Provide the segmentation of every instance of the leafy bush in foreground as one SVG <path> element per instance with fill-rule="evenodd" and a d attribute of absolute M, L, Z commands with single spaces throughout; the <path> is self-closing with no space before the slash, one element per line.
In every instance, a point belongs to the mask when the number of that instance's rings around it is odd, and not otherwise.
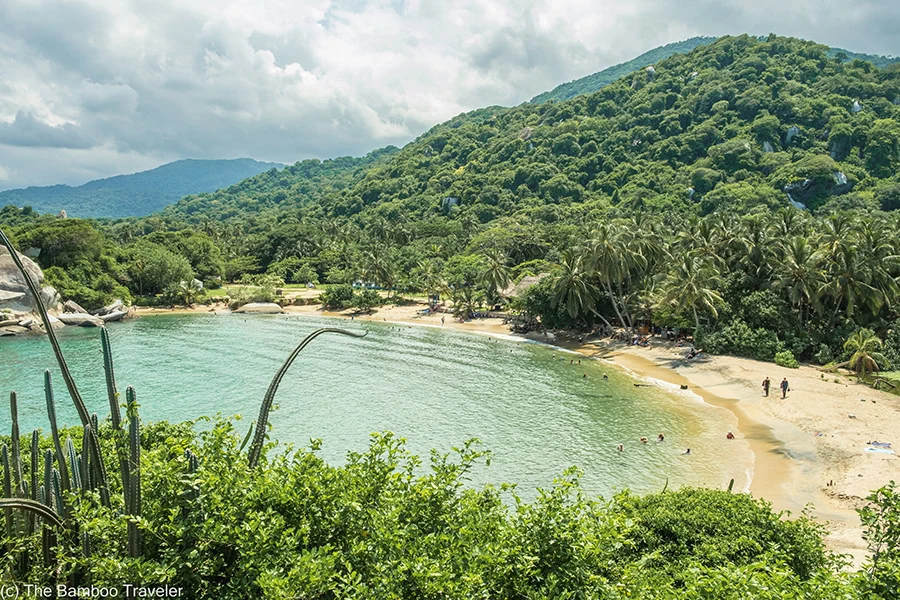
<path fill-rule="evenodd" d="M 639 497 L 624 493 L 608 502 L 584 496 L 575 469 L 568 471 L 532 503 L 523 502 L 509 486 L 475 489 L 465 484 L 469 473 L 485 455 L 470 442 L 449 455 L 433 452 L 427 467 L 390 434 L 374 436 L 367 452 L 349 454 L 345 466 L 330 466 L 317 455 L 318 441 L 309 450 L 269 449 L 258 469 L 251 468 L 232 422 L 218 421 L 199 434 L 188 425 L 155 424 L 144 428 L 141 441 L 143 501 L 142 516 L 135 520 L 143 541 L 142 557 L 130 559 L 126 550 L 128 518 L 117 503 L 104 509 L 95 495 L 82 496 L 74 517 L 91 539 L 91 554 L 85 557 L 80 537 L 60 536 L 53 569 L 36 562 L 18 580 L 51 583 L 54 577 L 83 585 L 167 582 L 184 588 L 194 598 L 526 598 L 552 597 L 649 598 L 694 597 L 703 590 L 724 589 L 738 597 L 770 598 L 793 597 L 821 598 L 852 597 L 856 585 L 850 576 L 836 574 L 837 560 L 823 548 L 821 527 L 805 518 L 783 520 L 762 501 L 724 491 L 685 489 Z M 9 574 L 23 554 L 40 556 L 40 534 L 3 540 L 2 568 Z M 102 446 L 111 459 L 114 455 L 113 440 L 105 435 Z M 118 498 L 116 477 L 109 478 L 114 498 Z"/>

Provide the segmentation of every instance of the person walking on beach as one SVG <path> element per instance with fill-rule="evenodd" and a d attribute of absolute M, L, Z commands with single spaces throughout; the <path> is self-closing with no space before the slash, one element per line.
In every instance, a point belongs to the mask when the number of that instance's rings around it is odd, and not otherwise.
<path fill-rule="evenodd" d="M 762 389 L 763 387 L 765 397 L 768 397 L 770 388 L 771 382 L 769 377 L 767 377 L 763 380 L 762 385 Z"/>
<path fill-rule="evenodd" d="M 789 383 L 787 379 L 785 378 L 784 377 L 780 385 L 780 386 L 782 393 L 782 399 L 786 398 L 786 394 L 789 389 Z"/>
<path fill-rule="evenodd" d="M 441 320 L 441 326 L 443 326 L 445 321 L 445 317 L 446 316 L 442 315 Z"/>

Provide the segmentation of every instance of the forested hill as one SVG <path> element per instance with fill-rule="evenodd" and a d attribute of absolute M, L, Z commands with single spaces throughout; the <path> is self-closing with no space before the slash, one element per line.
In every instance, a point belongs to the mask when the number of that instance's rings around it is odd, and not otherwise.
<path fill-rule="evenodd" d="M 686 40 L 672 43 L 652 49 L 628 61 L 612 66 L 593 74 L 562 84 L 551 90 L 540 94 L 531 99 L 530 103 L 541 103 L 553 100 L 560 101 L 569 99 L 582 94 L 595 92 L 604 87 L 627 75 L 663 60 L 675 54 L 682 54 L 687 53 L 701 45 L 707 45 L 715 42 L 717 38 L 699 36 Z"/>
<path fill-rule="evenodd" d="M 76 187 L 61 185 L 17 189 L 0 192 L 0 205 L 29 206 L 36 211 L 55 213 L 64 209 L 69 216 L 88 217 L 116 217 L 141 216 L 156 212 L 188 194 L 213 191 L 233 184 L 262 172 L 285 166 L 280 164 L 261 162 L 246 158 L 230 160 L 179 160 L 147 171 L 97 180 Z"/>
<path fill-rule="evenodd" d="M 723 207 L 739 213 L 762 208 L 775 209 L 789 205 L 788 190 L 795 202 L 811 209 L 845 207 L 891 210 L 900 206 L 900 181 L 896 176 L 900 122 L 900 72 L 878 69 L 870 63 L 829 56 L 829 48 L 811 42 L 772 36 L 764 40 L 746 36 L 724 38 L 657 63 L 653 71 L 640 70 L 596 92 L 557 103 L 525 104 L 512 108 L 491 107 L 464 114 L 436 127 L 397 152 L 380 155 L 368 167 L 342 158 L 355 169 L 351 178 L 332 160 L 315 167 L 314 178 L 306 172 L 316 160 L 203 197 L 185 199 L 169 208 L 166 215 L 195 222 L 211 219 L 243 219 L 251 214 L 265 222 L 288 212 L 294 217 L 352 217 L 362 224 L 376 215 L 395 220 L 463 219 L 483 223 L 508 215 L 551 221 L 624 216 L 647 210 L 687 214 L 708 213 Z"/>
<path fill-rule="evenodd" d="M 530 103 L 540 103 L 553 100 L 558 101 L 570 99 L 579 95 L 595 92 L 623 77 L 641 69 L 645 68 L 676 54 L 685 54 L 702 45 L 709 45 L 719 38 L 697 36 L 684 41 L 672 43 L 653 49 L 631 60 L 558 86 L 552 90 L 538 95 L 531 99 Z M 856 53 L 838 48 L 830 48 L 827 55 L 844 61 L 861 60 L 869 62 L 880 68 L 885 68 L 892 64 L 900 62 L 898 57 Z"/>

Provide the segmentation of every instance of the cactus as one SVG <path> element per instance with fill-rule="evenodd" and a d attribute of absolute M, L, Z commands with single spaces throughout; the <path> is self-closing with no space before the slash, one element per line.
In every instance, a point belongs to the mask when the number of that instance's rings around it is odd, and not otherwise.
<path fill-rule="evenodd" d="M 74 491 L 79 491 L 83 489 L 83 483 L 81 477 L 81 470 L 79 467 L 79 461 L 75 451 L 74 443 L 72 441 L 70 437 L 66 437 L 65 445 L 69 463 L 68 468 L 71 475 L 70 488 Z"/>
<path fill-rule="evenodd" d="M 52 451 L 47 450 L 44 455 L 44 481 L 41 487 L 43 494 L 43 501 L 45 505 L 52 508 L 53 482 L 53 464 L 54 460 Z"/>
<path fill-rule="evenodd" d="M 128 450 L 126 446 L 119 401 L 119 393 L 116 386 L 112 352 L 107 328 L 101 327 L 101 344 L 104 361 L 104 368 L 111 420 L 114 434 L 116 453 L 118 457 L 123 493 L 127 495 L 129 483 Z"/>
<path fill-rule="evenodd" d="M 11 432 L 11 439 L 12 463 L 15 492 L 17 497 L 24 497 L 24 483 L 22 475 L 22 467 L 20 447 L 20 433 L 18 419 L 17 400 L 17 396 L 15 392 L 10 392 L 10 401 L 11 421 L 12 425 Z"/>
<path fill-rule="evenodd" d="M 51 428 L 51 435 L 54 443 L 54 447 L 60 473 L 60 483 L 64 486 L 61 491 L 69 491 L 69 475 L 63 452 L 58 430 L 50 370 L 46 370 L 44 374 L 44 380 L 45 394 L 48 416 Z M 66 515 L 61 509 L 59 514 Z"/>
<path fill-rule="evenodd" d="M 360 333 L 334 328 L 322 328 L 314 331 L 301 341 L 274 376 L 265 395 L 256 424 L 253 440 L 250 448 L 248 460 L 250 468 L 255 468 L 261 456 L 264 443 L 269 414 L 279 385 L 287 371 L 302 350 L 315 338 L 324 333 L 334 333 L 356 337 L 364 337 L 367 333 Z"/>
<path fill-rule="evenodd" d="M 119 403 L 119 394 L 116 387 L 112 354 L 108 331 L 105 327 L 101 327 L 101 344 L 104 361 L 104 368 L 112 425 L 115 430 L 121 431 L 121 415 Z"/>
<path fill-rule="evenodd" d="M 40 436 L 38 431 L 34 430 L 32 433 L 30 458 L 31 462 L 30 478 L 31 484 L 31 499 L 37 500 L 38 476 L 40 465 L 40 451 L 39 446 Z"/>
<path fill-rule="evenodd" d="M 32 280 L 31 276 L 24 267 L 14 247 L 4 232 L 0 228 L 0 243 L 8 250 L 13 261 L 19 271 L 22 275 L 30 292 L 36 303 L 43 324 L 67 388 L 75 406 L 83 425 L 89 424 L 89 415 L 65 360 L 49 318 L 46 308 L 43 303 L 36 283 Z"/>
<path fill-rule="evenodd" d="M 129 423 L 129 488 L 125 491 L 126 513 L 133 517 L 140 517 L 142 513 L 141 502 L 140 457 L 140 424 L 135 391 L 129 386 L 126 390 L 127 412 Z M 135 520 L 128 520 L 128 544 L 129 556 L 136 558 L 141 557 L 141 533 Z"/>
<path fill-rule="evenodd" d="M 83 427 L 82 448 L 82 453 L 80 459 L 80 472 L 82 483 L 83 492 L 92 489 L 91 482 L 90 440 L 91 430 L 90 426 Z"/>
<path fill-rule="evenodd" d="M 4 444 L 0 449 L 0 463 L 2 463 L 3 473 L 3 497 L 7 499 L 11 498 L 11 477 L 8 446 Z M 4 512 L 7 538 L 13 538 L 13 516 L 11 508 L 6 508 Z"/>

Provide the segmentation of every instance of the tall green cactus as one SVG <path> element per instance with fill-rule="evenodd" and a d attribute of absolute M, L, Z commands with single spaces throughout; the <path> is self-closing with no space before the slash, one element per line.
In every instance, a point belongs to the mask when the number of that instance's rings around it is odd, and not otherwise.
<path fill-rule="evenodd" d="M 83 488 L 83 484 L 81 478 L 81 470 L 79 466 L 79 462 L 74 445 L 70 437 L 67 437 L 65 443 L 65 448 L 69 463 L 67 467 L 71 477 L 69 488 L 79 493 Z"/>
<path fill-rule="evenodd" d="M 67 491 L 70 489 L 69 482 L 69 475 L 59 433 L 56 414 L 51 375 L 49 370 L 45 370 L 44 377 L 44 385 L 48 416 L 50 422 L 51 434 L 53 440 L 55 453 L 59 467 L 60 475 L 60 482 L 63 487 L 61 491 Z M 60 513 L 65 517 L 65 511 Z"/>
<path fill-rule="evenodd" d="M 17 396 L 15 392 L 10 392 L 10 406 L 12 426 L 11 431 L 12 466 L 13 470 L 15 492 L 17 497 L 24 497 L 24 483 L 22 473 L 22 465 L 20 447 L 20 433 L 18 419 L 17 400 Z"/>
<path fill-rule="evenodd" d="M 12 495 L 11 490 L 12 487 L 8 446 L 4 443 L 0 449 L 0 463 L 3 469 L 3 498 L 10 499 Z M 6 534 L 7 538 L 13 538 L 13 514 L 11 508 L 5 508 L 4 511 Z"/>
<path fill-rule="evenodd" d="M 141 481 L 140 472 L 140 423 L 138 411 L 138 406 L 134 389 L 129 386 L 126 390 L 127 414 L 129 421 L 129 485 L 125 495 L 127 514 L 133 517 L 140 517 L 142 513 Z M 141 533 L 134 519 L 128 521 L 128 544 L 129 556 L 136 558 L 141 557 Z"/>
<path fill-rule="evenodd" d="M 128 450 L 122 425 L 118 390 L 116 385 L 113 358 L 108 332 L 105 327 L 101 327 L 101 345 L 104 361 L 104 368 L 107 392 L 116 451 L 118 459 L 123 492 L 127 494 L 129 486 Z"/>
<path fill-rule="evenodd" d="M 275 395 L 282 379 L 291 365 L 300 353 L 313 339 L 325 333 L 335 333 L 355 337 L 364 337 L 368 332 L 361 333 L 335 328 L 322 328 L 314 331 L 301 341 L 274 376 L 265 395 L 256 424 L 253 440 L 250 448 L 248 460 L 250 468 L 255 468 L 261 456 L 264 443 L 269 413 L 273 404 Z"/>

